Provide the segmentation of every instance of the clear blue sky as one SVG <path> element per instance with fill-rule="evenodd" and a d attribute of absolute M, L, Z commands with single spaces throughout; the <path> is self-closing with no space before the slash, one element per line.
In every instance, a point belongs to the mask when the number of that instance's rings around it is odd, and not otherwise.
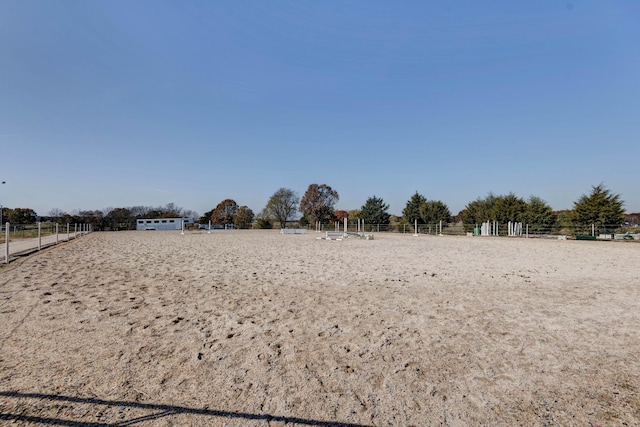
<path fill-rule="evenodd" d="M 575 200 L 600 182 L 622 196 L 627 211 L 640 212 L 640 3 L 636 1 L 305 1 L 58 1 L 0 0 L 0 181 L 0 205 L 32 208 L 44 216 L 54 207 L 65 211 L 173 203 L 201 214 L 228 197 L 259 212 L 277 188 L 288 187 L 302 195 L 310 183 L 329 184 L 341 194 L 337 209 L 358 209 L 370 195 L 382 197 L 398 215 L 414 192 L 446 203 L 455 214 L 469 202 L 490 193 L 540 196 L 555 209 L 571 208 Z"/>

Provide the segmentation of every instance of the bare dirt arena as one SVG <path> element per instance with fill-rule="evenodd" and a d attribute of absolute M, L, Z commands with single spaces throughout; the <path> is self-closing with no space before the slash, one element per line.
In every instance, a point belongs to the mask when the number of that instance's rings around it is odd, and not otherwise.
<path fill-rule="evenodd" d="M 0 275 L 0 425 L 129 426 L 393 426 L 640 425 L 640 243 L 465 237 L 420 237 L 379 233 L 371 240 L 320 241 L 314 234 L 282 235 L 275 231 L 216 231 L 212 233 L 146 232 L 95 233 L 10 264 Z"/>

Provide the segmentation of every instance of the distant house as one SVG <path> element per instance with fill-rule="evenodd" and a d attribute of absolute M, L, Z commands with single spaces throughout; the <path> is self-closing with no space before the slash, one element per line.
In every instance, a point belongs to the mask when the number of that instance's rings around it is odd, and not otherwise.
<path fill-rule="evenodd" d="M 136 230 L 181 230 L 184 222 L 185 225 L 194 223 L 194 220 L 191 218 L 159 218 L 155 219 L 137 219 Z"/>

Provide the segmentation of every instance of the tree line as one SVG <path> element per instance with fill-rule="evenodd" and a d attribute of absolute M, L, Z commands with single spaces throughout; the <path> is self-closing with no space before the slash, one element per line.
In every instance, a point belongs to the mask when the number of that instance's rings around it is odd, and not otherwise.
<path fill-rule="evenodd" d="M 51 209 L 46 216 L 38 216 L 34 210 L 29 208 L 16 208 L 12 209 L 3 207 L 2 212 L 3 221 L 7 221 L 13 224 L 32 224 L 38 221 L 65 224 L 91 224 L 94 230 L 122 230 L 135 229 L 137 219 L 181 218 L 198 216 L 195 212 L 176 206 L 173 202 L 162 206 L 153 207 L 149 206 L 136 206 L 120 208 L 109 207 L 102 210 L 78 210 L 72 213 L 68 213 L 57 208 Z"/>
<path fill-rule="evenodd" d="M 625 215 L 621 196 L 612 192 L 602 184 L 593 186 L 589 194 L 584 194 L 575 202 L 572 210 L 555 212 L 541 197 L 531 196 L 526 200 L 512 193 L 505 195 L 495 195 L 491 193 L 468 203 L 462 211 L 453 217 L 446 203 L 439 200 L 431 200 L 416 191 L 406 203 L 400 218 L 389 214 L 389 205 L 380 197 L 370 196 L 360 208 L 347 211 L 334 209 L 339 199 L 339 193 L 328 184 L 313 184 L 309 185 L 302 198 L 292 189 L 282 187 L 275 191 L 265 206 L 257 215 L 247 206 L 239 206 L 234 199 L 225 199 L 199 218 L 200 224 L 233 225 L 237 228 L 285 228 L 295 222 L 297 226 L 305 227 L 316 223 L 329 224 L 346 219 L 350 221 L 362 220 L 369 224 L 389 225 L 393 220 L 397 225 L 413 226 L 416 222 L 421 225 L 442 223 L 444 227 L 453 222 L 462 223 L 467 232 L 487 221 L 495 221 L 505 225 L 508 221 L 529 224 L 531 233 L 559 231 L 564 227 L 585 230 L 594 225 L 600 229 L 620 226 L 627 220 L 637 223 L 640 214 Z M 95 230 L 112 230 L 135 229 L 136 220 L 144 218 L 198 218 L 197 213 L 170 203 L 160 207 L 138 206 L 123 208 L 107 208 L 101 211 L 79 211 L 69 214 L 58 209 L 52 209 L 48 216 L 39 219 L 62 223 L 91 223 Z M 2 208 L 2 215 L 5 220 L 15 224 L 27 224 L 36 222 L 39 218 L 31 208 Z"/>
<path fill-rule="evenodd" d="M 389 225 L 393 217 L 398 225 L 442 224 L 445 228 L 450 222 L 461 222 L 467 232 L 487 221 L 495 221 L 499 223 L 518 222 L 530 225 L 530 232 L 537 233 L 560 231 L 563 227 L 584 230 L 593 225 L 599 228 L 617 227 L 625 223 L 624 203 L 619 195 L 612 192 L 602 184 L 592 187 L 590 194 L 583 195 L 574 202 L 573 210 L 556 212 L 539 196 L 531 196 L 526 200 L 512 193 L 501 195 L 490 193 L 467 204 L 464 209 L 453 217 L 448 206 L 442 200 L 430 200 L 416 191 L 407 202 L 399 219 L 388 212 L 389 206 L 381 197 L 370 196 L 360 208 L 348 211 L 334 209 L 339 199 L 338 192 L 326 184 L 311 184 L 301 199 L 293 189 L 281 187 L 270 197 L 265 207 L 254 218 L 251 210 L 246 207 L 238 208 L 236 202 L 228 198 L 202 217 L 201 222 L 210 220 L 214 223 L 234 224 L 242 228 L 252 225 L 259 228 L 287 227 L 292 221 L 303 227 L 314 223 L 330 224 L 336 221 L 351 220 L 363 220 L 368 224 Z"/>

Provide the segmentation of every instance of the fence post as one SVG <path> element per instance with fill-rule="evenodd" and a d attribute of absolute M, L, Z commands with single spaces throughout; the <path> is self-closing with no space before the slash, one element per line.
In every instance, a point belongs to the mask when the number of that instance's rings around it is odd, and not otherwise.
<path fill-rule="evenodd" d="M 40 252 L 41 248 L 41 222 L 38 222 L 38 249 Z"/>
<path fill-rule="evenodd" d="M 9 262 L 9 245 L 10 227 L 10 223 L 6 221 L 5 230 L 5 263 L 8 264 Z"/>
<path fill-rule="evenodd" d="M 67 241 L 69 241 L 70 240 L 69 223 L 67 223 Z"/>

